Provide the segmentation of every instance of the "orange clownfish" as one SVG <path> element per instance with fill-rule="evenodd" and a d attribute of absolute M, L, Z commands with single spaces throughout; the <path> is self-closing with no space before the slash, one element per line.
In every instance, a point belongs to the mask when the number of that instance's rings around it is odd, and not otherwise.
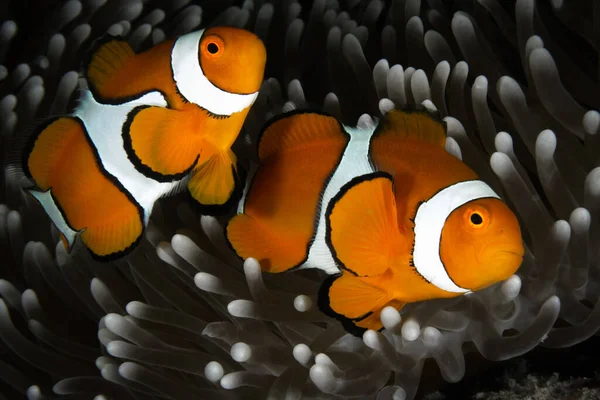
<path fill-rule="evenodd" d="M 78 235 L 95 258 L 108 259 L 123 255 L 135 246 L 147 225 L 155 200 L 186 186 L 193 198 L 203 206 L 216 207 L 226 205 L 236 191 L 237 180 L 236 158 L 231 148 L 258 93 L 263 77 L 266 60 L 266 50 L 261 40 L 251 32 L 231 27 L 216 27 L 189 33 L 174 40 L 166 41 L 146 51 L 136 54 L 126 41 L 113 38 L 100 44 L 92 53 L 84 71 L 89 88 L 83 90 L 79 103 L 70 116 L 51 119 L 41 126 L 32 137 L 23 154 L 23 171 L 37 186 L 27 190 L 43 207 L 59 231 L 65 247 L 70 251 Z"/>
<path fill-rule="evenodd" d="M 318 268 L 331 275 L 322 285 L 318 300 L 321 311 L 342 321 L 348 331 L 357 335 L 368 329 L 381 330 L 380 313 L 386 305 L 401 309 L 405 304 L 429 299 L 454 297 L 484 288 L 511 276 L 521 264 L 524 251 L 518 219 L 500 197 L 465 164 L 445 151 L 446 124 L 423 109 L 412 110 L 391 110 L 373 128 L 361 129 L 345 126 L 334 117 L 318 113 L 293 112 L 272 120 L 263 131 L 258 145 L 259 164 L 238 206 L 238 214 L 227 224 L 226 233 L 230 245 L 241 258 L 257 258 L 264 271 L 276 273 L 302 268 Z"/>

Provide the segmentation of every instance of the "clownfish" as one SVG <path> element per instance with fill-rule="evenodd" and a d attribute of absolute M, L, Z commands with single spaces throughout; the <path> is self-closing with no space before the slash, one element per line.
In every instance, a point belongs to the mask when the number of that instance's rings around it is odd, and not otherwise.
<path fill-rule="evenodd" d="M 239 257 L 257 259 L 265 272 L 277 273 L 304 268 L 318 268 L 330 275 L 320 287 L 318 302 L 321 311 L 340 320 L 349 332 L 360 336 L 366 329 L 381 330 L 380 313 L 385 306 L 392 306 L 399 310 L 408 303 L 437 298 L 449 298 L 476 291 L 508 278 L 520 267 L 524 251 L 518 220 L 505 202 L 464 163 L 445 151 L 446 124 L 437 116 L 420 108 L 409 110 L 391 110 L 371 128 L 363 129 L 345 126 L 335 117 L 315 112 L 294 111 L 271 120 L 262 131 L 258 145 L 259 162 L 238 205 L 238 212 L 226 226 L 227 241 Z"/>
<path fill-rule="evenodd" d="M 239 185 L 236 156 L 231 149 L 262 84 L 266 58 L 266 50 L 262 41 L 251 32 L 231 27 L 214 27 L 189 33 L 136 54 L 127 42 L 113 37 L 98 44 L 83 69 L 88 88 L 83 90 L 77 106 L 71 115 L 48 120 L 34 132 L 23 152 L 23 172 L 36 186 L 26 189 L 43 207 L 57 228 L 66 249 L 70 252 L 78 236 L 95 258 L 105 260 L 122 256 L 135 247 L 148 223 L 154 204 L 159 198 L 187 187 L 192 197 L 210 213 L 228 205 Z"/>

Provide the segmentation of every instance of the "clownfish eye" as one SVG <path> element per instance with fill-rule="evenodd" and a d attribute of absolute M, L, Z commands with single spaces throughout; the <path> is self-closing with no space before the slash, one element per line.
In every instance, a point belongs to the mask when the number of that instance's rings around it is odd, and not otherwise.
<path fill-rule="evenodd" d="M 486 208 L 479 206 L 474 205 L 467 208 L 463 214 L 464 222 L 468 227 L 475 230 L 479 230 L 483 229 L 489 225 L 490 220 L 490 216 L 489 212 Z"/>
<path fill-rule="evenodd" d="M 207 45 L 207 51 L 211 54 L 217 54 L 219 50 L 219 46 L 216 43 L 212 42 Z"/>
<path fill-rule="evenodd" d="M 481 225 L 483 222 L 483 218 L 479 213 L 475 212 L 471 214 L 470 219 L 471 223 L 474 225 Z"/>
<path fill-rule="evenodd" d="M 209 35 L 202 40 L 201 47 L 201 51 L 204 57 L 211 59 L 215 59 L 219 58 L 223 55 L 225 48 L 225 43 L 221 38 L 216 35 Z"/>

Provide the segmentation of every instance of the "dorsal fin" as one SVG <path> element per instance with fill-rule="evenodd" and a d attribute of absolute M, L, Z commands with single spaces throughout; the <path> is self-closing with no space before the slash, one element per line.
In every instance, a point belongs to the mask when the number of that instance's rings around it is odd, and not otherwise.
<path fill-rule="evenodd" d="M 93 50 L 91 51 L 88 64 L 85 67 L 85 74 L 89 85 L 97 91 L 101 91 L 106 82 L 136 54 L 129 44 L 124 40 L 113 36 L 107 35 L 98 42 Z"/>
<path fill-rule="evenodd" d="M 376 136 L 384 136 L 424 141 L 441 147 L 445 147 L 446 133 L 447 132 L 446 123 L 439 116 L 433 113 L 422 106 L 404 109 L 392 109 L 382 118 L 376 132 Z"/>
<path fill-rule="evenodd" d="M 340 142 L 345 146 L 349 138 L 341 123 L 335 117 L 325 114 L 308 111 L 294 111 L 282 115 L 270 121 L 264 129 L 259 142 L 259 157 L 261 161 L 275 154 L 295 149 L 302 146 L 313 145 L 315 141 L 332 142 Z"/>

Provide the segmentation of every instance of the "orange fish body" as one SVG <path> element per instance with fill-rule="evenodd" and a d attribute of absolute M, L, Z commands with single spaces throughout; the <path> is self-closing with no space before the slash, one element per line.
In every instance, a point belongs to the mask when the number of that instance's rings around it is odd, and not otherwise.
<path fill-rule="evenodd" d="M 265 46 L 254 34 L 237 28 L 217 27 L 190 33 L 158 45 L 137 55 L 125 41 L 114 39 L 101 44 L 91 55 L 85 71 L 89 89 L 83 91 L 78 105 L 71 116 L 52 119 L 38 129 L 24 153 L 24 171 L 37 187 L 28 191 L 42 205 L 58 229 L 65 246 L 71 250 L 77 235 L 96 258 L 105 259 L 121 256 L 133 248 L 147 226 L 155 200 L 186 186 L 193 197 L 203 206 L 216 207 L 224 205 L 233 197 L 238 179 L 236 175 L 236 158 L 231 149 L 262 82 L 266 58 Z"/>
<path fill-rule="evenodd" d="M 331 275 L 322 286 L 319 296 L 319 305 L 324 312 L 341 320 L 349 331 L 358 334 L 367 329 L 381 329 L 380 312 L 386 306 L 401 308 L 407 303 L 436 298 L 449 298 L 484 288 L 511 276 L 520 266 L 524 251 L 517 219 L 498 195 L 465 164 L 445 151 L 446 125 L 426 112 L 392 110 L 370 130 L 344 126 L 334 117 L 315 113 L 293 112 L 273 121 L 264 129 L 259 145 L 260 164 L 246 189 L 235 216 L 227 226 L 227 237 L 233 249 L 243 258 L 255 257 L 266 272 L 282 272 L 297 268 L 318 268 Z"/>

